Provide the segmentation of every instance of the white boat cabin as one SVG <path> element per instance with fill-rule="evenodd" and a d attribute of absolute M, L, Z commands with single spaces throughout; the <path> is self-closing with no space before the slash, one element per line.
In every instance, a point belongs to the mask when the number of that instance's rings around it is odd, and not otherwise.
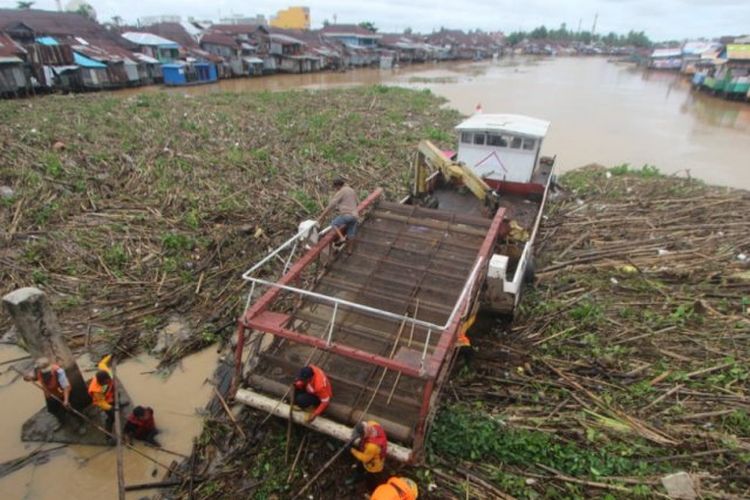
<path fill-rule="evenodd" d="M 537 165 L 542 143 L 550 124 L 546 121 L 521 115 L 509 114 L 486 114 L 479 112 L 458 125 L 456 129 L 459 133 L 459 145 L 457 160 L 468 166 L 479 176 L 487 180 L 520 183 L 531 183 Z"/>

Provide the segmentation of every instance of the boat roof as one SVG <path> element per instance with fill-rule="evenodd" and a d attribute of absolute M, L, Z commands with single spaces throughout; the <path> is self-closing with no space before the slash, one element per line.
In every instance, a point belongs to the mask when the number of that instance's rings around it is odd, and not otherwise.
<path fill-rule="evenodd" d="M 455 130 L 485 130 L 514 132 L 524 135 L 535 137 L 545 137 L 551 122 L 522 115 L 512 114 L 494 114 L 476 113 L 458 125 Z"/>

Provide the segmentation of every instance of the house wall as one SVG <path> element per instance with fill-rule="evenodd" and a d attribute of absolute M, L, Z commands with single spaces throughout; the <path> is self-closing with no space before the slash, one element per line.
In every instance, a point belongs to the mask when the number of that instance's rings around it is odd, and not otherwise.
<path fill-rule="evenodd" d="M 326 35 L 347 44 L 356 46 L 367 47 L 375 47 L 377 44 L 376 39 L 372 38 L 366 38 L 355 36 L 338 35 L 334 34 Z"/>
<path fill-rule="evenodd" d="M 0 93 L 9 92 L 14 92 L 26 88 L 28 83 L 23 66 L 19 63 L 14 63 L 12 64 L 0 64 Z"/>
<path fill-rule="evenodd" d="M 277 67 L 279 71 L 295 73 L 300 73 L 302 70 L 301 64 L 301 60 L 286 58 L 282 57 L 277 60 Z"/>
<path fill-rule="evenodd" d="M 237 51 L 229 47 L 223 45 L 219 45 L 211 43 L 201 43 L 201 47 L 206 51 L 224 58 L 229 59 L 236 57 Z"/>
<path fill-rule="evenodd" d="M 93 88 L 97 89 L 104 88 L 109 85 L 109 81 L 107 69 L 101 68 L 81 68 L 81 75 L 83 86 L 86 88 Z"/>

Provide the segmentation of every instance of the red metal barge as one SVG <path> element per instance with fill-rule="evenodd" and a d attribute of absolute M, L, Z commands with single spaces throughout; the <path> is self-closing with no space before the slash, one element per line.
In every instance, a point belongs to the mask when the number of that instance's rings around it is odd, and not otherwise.
<path fill-rule="evenodd" d="M 382 190 L 373 191 L 360 205 L 361 222 L 352 256 L 333 252 L 334 231 L 324 231 L 318 241 L 307 226 L 242 276 L 251 284 L 245 311 L 238 323 L 236 400 L 280 416 L 302 421 L 302 412 L 292 412 L 284 399 L 299 368 L 312 362 L 327 372 L 333 388 L 333 399 L 325 414 L 309 425 L 315 429 L 346 441 L 354 424 L 365 418 L 379 421 L 390 436 L 389 455 L 403 461 L 419 461 L 442 388 L 455 361 L 457 337 L 471 325 L 480 307 L 496 312 L 513 313 L 533 252 L 533 245 L 549 188 L 553 160 L 538 156 L 549 123 L 515 115 L 476 115 L 459 126 L 459 156 L 448 158 L 428 143 L 421 143 L 414 165 L 414 185 L 411 193 L 399 203 L 385 201 Z M 276 261 L 285 263 L 279 280 L 261 278 Z M 291 262 L 299 249 L 305 249 L 297 261 Z"/>

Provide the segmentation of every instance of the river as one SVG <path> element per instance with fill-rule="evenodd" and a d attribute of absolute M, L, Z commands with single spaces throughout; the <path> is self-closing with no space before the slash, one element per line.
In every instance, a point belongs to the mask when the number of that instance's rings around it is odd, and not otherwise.
<path fill-rule="evenodd" d="M 203 382 L 213 374 L 218 356 L 214 346 L 200 352 L 184 358 L 170 376 L 163 376 L 155 372 L 158 360 L 146 354 L 122 362 L 118 367 L 117 376 L 135 403 L 154 407 L 157 426 L 161 429 L 158 439 L 165 449 L 188 456 L 192 447 L 192 439 L 199 436 L 204 420 L 196 410 L 203 408 L 211 395 L 211 386 Z M 114 447 L 69 446 L 52 455 L 49 460 L 29 465 L 0 479 L 0 497 L 10 499 L 61 499 L 100 500 L 117 498 L 116 454 Z M 6 406 L 2 419 L 3 431 L 0 435 L 0 462 L 13 460 L 39 448 L 46 449 L 53 448 L 55 444 L 25 443 L 20 442 L 21 425 L 45 404 L 38 389 L 20 379 L 8 365 L 3 365 L 0 371 L 0 399 Z M 127 485 L 159 481 L 164 475 L 166 469 L 130 450 L 124 450 L 124 476 Z M 168 466 L 177 457 L 136 443 L 138 449 L 161 464 Z M 23 356 L 27 353 L 14 345 L 0 345 L 0 364 Z M 86 377 L 90 377 L 95 369 L 94 363 L 86 356 L 78 361 Z M 127 498 L 140 498 L 154 491 L 143 491 L 130 493 Z"/>
<path fill-rule="evenodd" d="M 519 113 L 546 119 L 553 122 L 543 148 L 544 154 L 557 155 L 559 172 L 592 163 L 600 163 L 608 166 L 626 163 L 637 168 L 649 163 L 667 174 L 691 175 L 709 183 L 750 189 L 750 104 L 728 101 L 691 90 L 688 79 L 676 73 L 648 71 L 630 65 L 609 62 L 603 58 L 507 58 L 492 62 L 427 64 L 410 66 L 392 70 L 362 69 L 339 73 L 326 72 L 297 75 L 278 75 L 247 79 L 224 80 L 212 85 L 177 89 L 158 87 L 129 89 L 119 92 L 126 94 L 145 92 L 174 92 L 194 94 L 222 91 L 245 91 L 330 88 L 376 83 L 429 89 L 448 100 L 448 105 L 466 114 L 471 114 L 479 103 L 486 113 Z"/>

